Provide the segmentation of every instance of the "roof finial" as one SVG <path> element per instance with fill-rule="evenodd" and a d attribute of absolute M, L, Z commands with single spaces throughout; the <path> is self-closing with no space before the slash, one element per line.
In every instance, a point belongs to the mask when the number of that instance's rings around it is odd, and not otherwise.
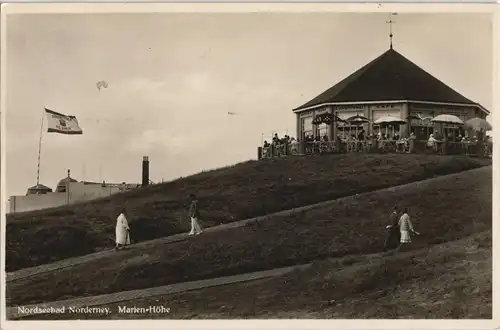
<path fill-rule="evenodd" d="M 67 176 L 70 177 L 70 169 L 68 169 L 67 172 Z"/>
<path fill-rule="evenodd" d="M 397 23 L 396 22 L 392 20 L 392 16 L 396 16 L 398 14 L 396 13 L 389 13 L 389 20 L 385 22 L 389 24 L 389 29 L 390 35 L 389 33 L 390 43 L 390 49 L 393 49 L 392 38 L 393 40 L 392 25 L 393 23 Z"/>

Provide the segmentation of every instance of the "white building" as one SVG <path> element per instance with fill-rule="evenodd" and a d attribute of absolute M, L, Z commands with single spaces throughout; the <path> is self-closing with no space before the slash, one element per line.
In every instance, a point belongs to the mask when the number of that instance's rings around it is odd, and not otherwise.
<path fill-rule="evenodd" d="M 67 176 L 59 181 L 54 193 L 50 187 L 40 184 L 29 188 L 25 196 L 10 196 L 8 206 L 8 213 L 23 212 L 36 210 L 54 207 L 92 200 L 98 198 L 106 197 L 116 193 L 140 187 L 140 184 L 125 184 L 127 183 L 116 184 L 89 182 L 80 182 L 70 177 L 70 169 Z"/>

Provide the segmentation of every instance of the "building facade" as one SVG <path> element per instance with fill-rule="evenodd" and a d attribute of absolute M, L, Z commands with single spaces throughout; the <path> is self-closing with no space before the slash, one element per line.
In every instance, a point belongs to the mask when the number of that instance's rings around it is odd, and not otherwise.
<path fill-rule="evenodd" d="M 64 191 L 49 192 L 42 194 L 28 194 L 24 196 L 10 196 L 8 204 L 8 213 L 24 212 L 48 208 L 77 203 L 110 196 L 114 194 L 140 187 L 140 184 L 113 184 L 89 182 L 76 182 L 72 181 L 66 183 L 65 189 L 59 189 Z"/>
<path fill-rule="evenodd" d="M 487 109 L 461 95 L 391 48 L 380 56 L 307 103 L 293 110 L 297 119 L 296 135 L 299 140 L 303 141 L 306 136 L 328 136 L 330 140 L 339 135 L 345 134 L 346 130 L 362 128 L 341 124 L 325 125 L 327 124 L 313 125 L 313 121 L 315 117 L 326 112 L 335 114 L 342 120 L 358 115 L 366 117 L 370 122 L 362 126 L 367 134 L 377 134 L 381 127 L 371 124 L 382 116 L 392 116 L 408 122 L 406 125 L 400 125 L 392 128 L 403 137 L 408 136 L 411 131 L 420 139 L 426 139 L 429 133 L 438 128 L 429 120 L 440 114 L 452 114 L 465 121 L 475 117 L 485 118 L 489 113 Z M 408 119 L 409 116 L 416 117 L 421 119 Z M 445 130 L 452 127 L 439 126 Z"/>
<path fill-rule="evenodd" d="M 58 182 L 55 193 L 51 188 L 39 183 L 28 189 L 25 196 L 10 196 L 7 206 L 8 213 L 24 212 L 89 201 L 94 199 L 107 197 L 114 194 L 142 187 L 146 187 L 150 183 L 149 176 L 149 157 L 145 156 L 142 163 L 142 184 L 114 183 L 107 183 L 103 181 L 102 183 L 94 182 L 78 181 L 70 176 L 70 169 L 67 170 L 67 176 L 63 178 Z"/>

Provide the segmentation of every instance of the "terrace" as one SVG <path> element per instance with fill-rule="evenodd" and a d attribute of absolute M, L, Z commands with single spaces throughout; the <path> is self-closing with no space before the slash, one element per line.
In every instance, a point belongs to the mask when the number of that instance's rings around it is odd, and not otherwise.
<path fill-rule="evenodd" d="M 367 118 L 360 116 L 355 116 L 346 120 L 342 120 L 335 116 L 323 117 L 313 123 L 318 131 L 315 137 L 311 135 L 305 135 L 302 140 L 297 140 L 286 135 L 282 139 L 276 133 L 269 144 L 266 140 L 258 150 L 258 158 L 263 159 L 299 155 L 330 153 L 349 153 L 353 152 L 376 153 L 432 153 L 440 155 L 459 154 L 478 157 L 491 157 L 493 146 L 492 138 L 485 133 L 493 128 L 485 119 L 474 118 L 464 123 L 457 117 L 450 115 L 441 115 L 434 118 L 421 118 L 417 117 L 409 118 L 405 121 L 395 118 L 388 117 L 382 118 L 371 124 Z M 322 135 L 318 127 L 325 124 L 335 125 L 338 133 L 334 139 L 330 139 L 327 133 Z M 399 133 L 399 125 L 408 124 L 410 134 L 402 138 Z M 372 124 L 374 134 L 366 136 L 361 125 Z"/>

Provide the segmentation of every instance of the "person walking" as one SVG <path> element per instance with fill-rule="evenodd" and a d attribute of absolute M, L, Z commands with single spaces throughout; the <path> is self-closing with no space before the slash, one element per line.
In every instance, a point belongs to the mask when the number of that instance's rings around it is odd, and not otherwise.
<path fill-rule="evenodd" d="M 400 240 L 400 244 L 398 248 L 398 252 L 401 249 L 404 244 L 408 244 L 411 243 L 411 237 L 410 232 L 411 232 L 417 235 L 421 235 L 416 231 L 415 231 L 412 223 L 408 214 L 408 210 L 409 209 L 405 208 L 399 220 L 399 226 L 401 235 Z"/>
<path fill-rule="evenodd" d="M 115 230 L 116 240 L 115 238 L 116 245 L 115 250 L 118 250 L 124 248 L 125 246 L 130 244 L 130 236 L 129 234 L 130 228 L 129 228 L 127 219 L 125 215 L 126 212 L 124 208 L 123 208 L 117 219 Z"/>
<path fill-rule="evenodd" d="M 191 203 L 190 205 L 189 212 L 189 216 L 191 220 L 191 230 L 188 235 L 192 236 L 193 235 L 198 235 L 202 233 L 203 232 L 198 222 L 199 216 L 198 201 L 195 195 L 194 194 L 190 194 Z"/>
<path fill-rule="evenodd" d="M 385 227 L 388 229 L 388 234 L 387 238 L 384 243 L 384 250 L 386 251 L 397 248 L 400 243 L 400 238 L 399 217 L 399 213 L 398 208 L 399 207 L 395 206 L 392 212 L 389 216 L 389 225 Z"/>

